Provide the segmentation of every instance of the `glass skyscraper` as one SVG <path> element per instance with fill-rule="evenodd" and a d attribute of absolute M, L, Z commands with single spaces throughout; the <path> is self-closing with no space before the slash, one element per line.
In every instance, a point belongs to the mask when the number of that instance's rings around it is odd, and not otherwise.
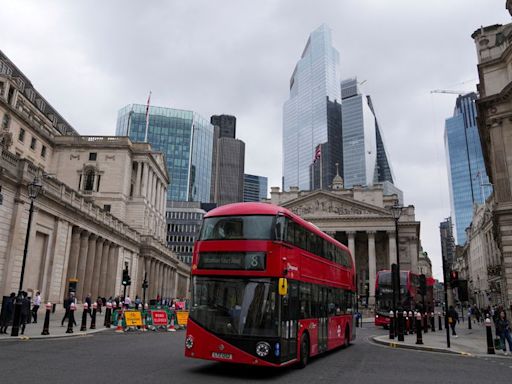
<path fill-rule="evenodd" d="M 268 178 L 266 177 L 248 174 L 244 174 L 244 195 L 243 202 L 259 202 L 268 196 Z"/>
<path fill-rule="evenodd" d="M 170 178 L 170 184 L 168 190 L 168 200 L 177 201 L 187 201 L 210 202 L 212 163 L 213 135 L 214 129 L 209 121 L 192 111 L 150 106 L 147 139 L 154 149 L 164 153 Z M 130 104 L 123 108 L 118 113 L 116 135 L 121 136 L 129 136 L 131 140 L 141 142 L 145 141 L 146 121 L 146 105 Z"/>
<path fill-rule="evenodd" d="M 341 81 L 343 142 L 343 171 L 345 188 L 350 188 L 355 185 L 370 186 L 374 184 L 388 182 L 394 185 L 393 174 L 384 143 L 383 136 L 378 123 L 370 96 L 366 96 L 361 93 L 358 86 L 357 77 Z"/>
<path fill-rule="evenodd" d="M 340 113 L 340 108 L 329 108 L 329 103 L 340 102 L 340 83 L 339 52 L 332 46 L 331 29 L 324 24 L 311 33 L 301 57 L 294 70 L 290 80 L 290 95 L 283 108 L 283 190 L 288 190 L 292 186 L 296 186 L 303 190 L 309 190 L 311 186 L 310 173 L 310 167 L 315 158 L 315 149 L 321 144 L 328 142 L 328 129 L 329 121 L 336 121 L 336 119 L 329 119 L 328 111 Z M 332 162 L 333 174 L 335 166 Z"/>
<path fill-rule="evenodd" d="M 463 245 L 466 240 L 466 229 L 472 221 L 474 204 L 482 204 L 492 192 L 492 188 L 489 182 L 484 163 L 480 139 L 476 121 L 476 110 L 475 101 L 478 96 L 474 93 L 458 96 L 453 117 L 446 119 L 444 138 L 448 172 L 451 208 L 451 213 L 453 220 L 457 245 Z"/>

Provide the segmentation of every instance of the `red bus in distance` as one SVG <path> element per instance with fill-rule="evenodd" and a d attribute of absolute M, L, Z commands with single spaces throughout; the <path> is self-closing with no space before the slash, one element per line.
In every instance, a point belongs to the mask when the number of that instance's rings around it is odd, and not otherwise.
<path fill-rule="evenodd" d="M 282 207 L 263 203 L 238 203 L 219 207 L 205 215 L 201 231 L 194 248 L 192 267 L 192 298 L 184 351 L 187 357 L 236 363 L 277 367 L 293 364 L 306 365 L 310 357 L 335 348 L 348 345 L 355 336 L 353 328 L 353 311 L 355 291 L 355 272 L 352 257 L 347 247 L 325 234 L 315 226 Z"/>
<path fill-rule="evenodd" d="M 427 293 L 424 298 L 425 302 L 425 308 L 423 308 L 423 298 L 420 291 L 420 279 L 419 275 L 411 272 L 400 270 L 400 277 L 401 303 L 396 303 L 397 307 L 407 312 L 418 310 L 422 311 L 426 310 L 430 313 L 434 310 L 433 289 L 435 279 L 427 276 L 426 283 Z M 393 295 L 391 270 L 382 270 L 377 273 L 375 285 L 375 325 L 387 328 L 390 323 L 390 319 L 389 315 L 391 310 L 393 310 Z M 398 301 L 398 291 L 396 295 Z"/>

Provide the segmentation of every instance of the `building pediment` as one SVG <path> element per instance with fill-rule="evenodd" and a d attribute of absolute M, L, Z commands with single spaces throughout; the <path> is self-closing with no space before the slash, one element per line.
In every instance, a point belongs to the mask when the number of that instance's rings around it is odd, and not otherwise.
<path fill-rule="evenodd" d="M 302 217 L 320 216 L 325 217 L 371 217 L 376 218 L 380 217 L 391 218 L 390 212 L 385 209 L 347 197 L 323 191 L 317 191 L 310 194 L 286 202 L 281 205 L 294 213 Z"/>

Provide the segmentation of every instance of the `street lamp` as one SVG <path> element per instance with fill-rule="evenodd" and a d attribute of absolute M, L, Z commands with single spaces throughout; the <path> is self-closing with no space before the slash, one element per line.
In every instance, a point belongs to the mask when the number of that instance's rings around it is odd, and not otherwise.
<path fill-rule="evenodd" d="M 404 341 L 404 336 L 402 320 L 402 308 L 398 308 L 396 304 L 396 285 L 398 285 L 398 303 L 399 307 L 401 307 L 402 300 L 401 299 L 401 291 L 400 287 L 401 283 L 399 249 L 398 222 L 401 215 L 403 207 L 396 202 L 391 208 L 391 213 L 393 218 L 395 222 L 396 260 L 397 270 L 395 278 L 397 284 L 393 285 L 393 299 L 394 311 L 397 315 L 398 337 L 398 341 Z"/>
<path fill-rule="evenodd" d="M 37 198 L 43 187 L 40 179 L 36 176 L 33 180 L 28 186 L 28 195 L 30 199 L 30 204 L 28 221 L 25 241 L 23 255 L 21 271 L 19 285 L 18 295 L 16 299 L 14 310 L 13 324 L 11 332 L 11 336 L 18 336 L 21 319 L 21 310 L 23 298 L 22 291 L 24 276 L 28 247 L 31 225 L 34 208 L 34 200 Z"/>

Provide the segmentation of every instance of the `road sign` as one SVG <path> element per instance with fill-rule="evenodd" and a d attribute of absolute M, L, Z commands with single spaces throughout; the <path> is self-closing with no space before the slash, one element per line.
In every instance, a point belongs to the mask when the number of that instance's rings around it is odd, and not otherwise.
<path fill-rule="evenodd" d="M 181 325 L 186 326 L 187 324 L 188 319 L 189 315 L 189 311 L 176 311 L 176 315 L 178 324 Z"/>
<path fill-rule="evenodd" d="M 143 326 L 141 313 L 138 311 L 125 311 L 124 314 L 126 325 L 127 326 Z"/>
<path fill-rule="evenodd" d="M 155 310 L 151 311 L 153 325 L 158 326 L 167 326 L 167 314 L 165 311 L 161 310 Z"/>

